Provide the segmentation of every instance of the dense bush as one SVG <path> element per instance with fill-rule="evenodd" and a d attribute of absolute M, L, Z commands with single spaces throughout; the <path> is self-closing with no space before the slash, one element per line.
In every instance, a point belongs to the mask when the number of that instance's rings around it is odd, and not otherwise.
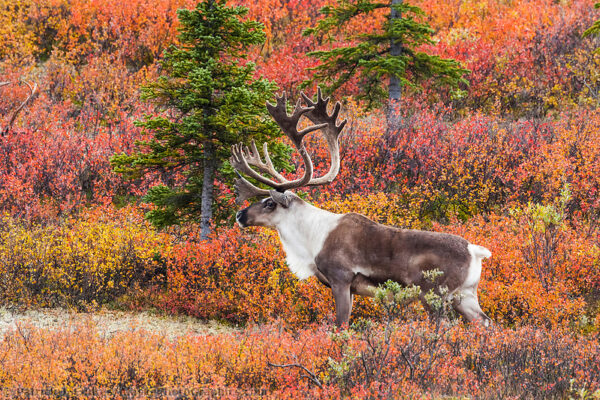
<path fill-rule="evenodd" d="M 89 131 L 82 131 L 76 127 L 82 121 L 58 122 L 45 124 L 38 129 L 20 130 L 0 139 L 0 206 L 3 211 L 26 221 L 32 220 L 44 223 L 75 213 L 84 205 L 108 204 L 121 201 L 128 196 L 139 192 L 140 182 L 129 183 L 124 181 L 113 172 L 110 166 L 109 158 L 114 152 L 129 148 L 137 137 L 136 131 L 132 129 L 131 121 L 126 120 L 118 125 L 112 125 L 110 130 L 100 126 L 92 135 Z M 147 187 L 147 183 L 140 186 Z"/>
<path fill-rule="evenodd" d="M 390 135 L 385 134 L 385 121 L 375 113 L 361 118 L 355 107 L 347 107 L 353 123 L 346 131 L 342 174 L 331 190 L 344 194 L 386 191 L 398 193 L 427 225 L 428 220 L 446 221 L 455 213 L 464 218 L 483 212 L 497 211 L 507 200 L 538 201 L 558 191 L 566 181 L 572 183 L 573 205 L 585 211 L 598 211 L 597 137 L 599 116 L 583 109 L 597 100 L 598 80 L 594 71 L 598 56 L 591 53 L 592 39 L 582 39 L 579 34 L 593 18 L 591 0 L 575 0 L 567 4 L 545 0 L 509 3 L 492 1 L 441 4 L 429 1 L 417 2 L 428 14 L 439 41 L 432 50 L 444 56 L 459 58 L 472 70 L 470 86 L 461 98 L 446 102 L 454 108 L 423 106 L 428 94 L 408 96 L 401 109 L 406 113 L 404 127 Z M 113 153 L 130 152 L 141 133 L 132 124 L 149 110 L 140 105 L 138 87 L 148 79 L 156 77 L 156 60 L 176 35 L 175 9 L 192 5 L 187 0 L 151 2 L 140 0 L 125 3 L 106 0 L 96 2 L 52 0 L 36 1 L 7 2 L 0 15 L 0 24 L 7 39 L 0 44 L 0 80 L 14 83 L 0 88 L 0 113 L 5 115 L 2 124 L 26 94 L 26 87 L 16 84 L 19 78 L 40 83 L 40 94 L 26 107 L 15 124 L 14 135 L 1 139 L 0 194 L 2 208 L 16 215 L 27 217 L 68 212 L 87 202 L 123 201 L 129 193 L 143 193 L 150 182 L 125 183 L 112 173 L 108 160 Z M 250 4 L 250 16 L 266 23 L 267 42 L 256 56 L 260 73 L 275 80 L 289 92 L 294 82 L 305 77 L 305 52 L 319 45 L 300 35 L 303 28 L 313 24 L 324 1 L 316 0 L 299 4 L 276 1 L 263 1 Z M 163 184 L 176 178 L 156 172 Z M 554 119 L 540 120 L 551 109 Z M 327 153 L 318 149 L 316 158 L 324 159 Z"/>
<path fill-rule="evenodd" d="M 560 330 L 549 331 L 528 327 L 515 330 L 466 328 L 460 325 L 445 328 L 442 336 L 432 334 L 431 324 L 423 319 L 398 325 L 385 348 L 380 344 L 383 326 L 371 326 L 368 336 L 358 331 L 334 333 L 322 327 L 305 329 L 291 333 L 276 325 L 249 328 L 243 331 L 213 335 L 182 336 L 174 339 L 140 330 L 120 332 L 112 335 L 101 334 L 100 327 L 85 325 L 51 331 L 22 325 L 9 331 L 0 343 L 0 398 L 42 397 L 44 389 L 49 397 L 105 398 L 112 397 L 142 398 L 167 396 L 247 398 L 415 398 L 432 399 L 452 396 L 485 399 L 510 398 L 595 398 L 600 388 L 600 349 L 593 338 L 577 337 Z M 365 371 L 361 360 L 374 360 L 373 356 L 386 360 L 377 371 Z M 366 374 L 377 373 L 377 379 L 368 379 Z M 385 354 L 375 353 L 379 349 L 389 349 Z M 376 347 L 370 350 L 367 340 Z"/>
<path fill-rule="evenodd" d="M 0 300 L 3 305 L 47 307 L 66 306 L 83 308 L 109 302 L 130 291 L 164 279 L 164 266 L 161 261 L 161 253 L 168 247 L 169 239 L 164 235 L 156 233 L 131 212 L 124 211 L 106 218 L 105 210 L 97 210 L 77 218 L 71 218 L 58 225 L 26 224 L 5 215 L 0 220 Z"/>
<path fill-rule="evenodd" d="M 383 120 L 375 114 L 352 120 L 343 137 L 342 166 L 339 177 L 333 184 L 314 193 L 317 198 L 327 194 L 344 197 L 382 192 L 400 196 L 396 212 L 404 216 L 412 215 L 426 224 L 431 220 L 445 222 L 455 217 L 465 220 L 475 215 L 505 211 L 514 205 L 525 205 L 529 202 L 551 202 L 567 183 L 571 191 L 571 199 L 567 206 L 571 216 L 594 218 L 599 213 L 600 171 L 600 150 L 597 144 L 600 140 L 600 112 L 583 110 L 561 114 L 558 120 L 515 121 L 482 115 L 467 116 L 459 121 L 451 121 L 451 109 L 428 107 L 406 115 L 403 126 L 392 134 L 385 134 Z M 327 167 L 328 159 L 325 147 L 316 140 L 311 144 L 316 154 L 317 170 Z M 349 108 L 349 116 L 356 115 L 354 108 Z"/>

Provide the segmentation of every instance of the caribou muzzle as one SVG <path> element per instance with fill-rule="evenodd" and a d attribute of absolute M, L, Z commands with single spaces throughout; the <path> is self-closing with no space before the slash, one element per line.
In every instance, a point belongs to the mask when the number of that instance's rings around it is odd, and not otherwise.
<path fill-rule="evenodd" d="M 243 228 L 247 227 L 247 223 L 248 215 L 247 209 L 243 209 L 243 210 L 238 211 L 236 215 L 236 220 L 238 224 L 241 228 Z"/>

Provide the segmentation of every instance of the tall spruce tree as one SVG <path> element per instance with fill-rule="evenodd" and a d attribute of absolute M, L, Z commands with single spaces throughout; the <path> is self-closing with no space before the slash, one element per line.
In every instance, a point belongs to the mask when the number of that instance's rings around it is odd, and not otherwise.
<path fill-rule="evenodd" d="M 463 76 L 470 71 L 461 67 L 457 61 L 425 53 L 417 50 L 421 45 L 432 43 L 433 29 L 417 19 L 424 14 L 420 8 L 408 4 L 401 0 L 376 1 L 372 0 L 337 0 L 337 5 L 323 7 L 320 12 L 325 16 L 315 27 L 305 30 L 304 34 L 337 44 L 330 50 L 311 51 L 309 55 L 318 58 L 321 63 L 313 69 L 315 73 L 311 81 L 318 81 L 330 94 L 358 74 L 361 92 L 357 97 L 362 100 L 366 100 L 368 110 L 388 99 L 388 128 L 396 126 L 399 121 L 398 107 L 403 87 L 417 88 L 424 79 L 433 78 L 437 84 L 457 87 L 460 82 L 468 83 Z M 348 33 L 345 29 L 350 21 L 379 10 L 390 11 L 380 31 L 373 33 Z"/>
<path fill-rule="evenodd" d="M 130 178 L 138 178 L 150 172 L 162 172 L 164 185 L 151 188 L 145 198 L 157 207 L 146 215 L 156 226 L 166 226 L 191 220 L 200 222 L 202 239 L 207 238 L 211 231 L 214 197 L 214 179 L 222 176 L 220 169 L 230 155 L 231 144 L 252 139 L 264 142 L 280 133 L 266 113 L 265 103 L 276 89 L 276 85 L 268 80 L 254 78 L 255 65 L 245 61 L 249 46 L 264 43 L 265 37 L 262 23 L 243 18 L 248 10 L 243 7 L 228 7 L 225 0 L 203 0 L 193 10 L 179 9 L 180 31 L 177 44 L 171 46 L 165 53 L 161 62 L 163 75 L 142 88 L 142 98 L 155 103 L 164 111 L 162 116 L 147 116 L 138 123 L 152 138 L 138 144 L 138 152 L 116 155 L 111 160 L 116 171 Z M 277 153 L 277 146 L 273 146 L 273 153 Z M 279 146 L 280 152 L 286 151 Z"/>

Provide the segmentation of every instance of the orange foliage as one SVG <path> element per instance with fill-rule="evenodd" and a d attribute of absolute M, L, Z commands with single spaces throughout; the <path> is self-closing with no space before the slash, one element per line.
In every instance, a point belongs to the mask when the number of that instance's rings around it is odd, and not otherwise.
<path fill-rule="evenodd" d="M 561 2 L 546 0 L 533 0 L 514 2 L 506 2 L 491 0 L 442 3 L 426 0 L 416 2 L 426 11 L 440 41 L 430 49 L 446 57 L 452 57 L 462 61 L 472 72 L 468 77 L 470 84 L 468 95 L 456 103 L 491 112 L 511 113 L 518 117 L 538 117 L 572 105 L 572 100 L 582 90 L 587 77 L 576 77 L 570 62 L 579 51 L 591 52 L 590 41 L 581 39 L 581 34 L 595 19 L 593 8 L 594 1 L 580 0 Z"/>
<path fill-rule="evenodd" d="M 415 321 L 398 327 L 391 336 L 389 346 L 376 344 L 376 349 L 386 348 L 385 361 L 380 371 L 368 371 L 363 368 L 362 360 L 374 360 L 364 340 L 378 340 L 383 332 L 380 327 L 371 328 L 367 337 L 357 332 L 332 334 L 322 327 L 290 333 L 277 326 L 252 327 L 240 332 L 195 336 L 189 335 L 171 339 L 139 329 L 106 335 L 94 324 L 72 326 L 52 331 L 21 325 L 9 331 L 0 342 L 0 398 L 51 398 L 65 396 L 81 398 L 134 398 L 190 396 L 197 397 L 246 398 L 384 398 L 409 396 L 427 399 L 452 396 L 488 399 L 507 397 L 563 398 L 585 389 L 590 395 L 600 388 L 600 357 L 598 343 L 591 338 L 575 337 L 561 330 L 548 331 L 530 328 L 514 330 L 484 330 L 459 326 L 449 327 L 440 338 L 434 334 L 429 322 Z M 305 368 L 279 368 L 272 365 L 296 364 Z M 367 376 L 375 372 L 378 378 L 371 380 Z M 437 351 L 430 353 L 433 344 Z"/>
<path fill-rule="evenodd" d="M 600 147 L 596 144 L 600 143 L 600 113 L 593 111 L 582 111 L 573 115 L 564 115 L 555 125 L 554 134 L 551 142 L 539 149 L 523 166 L 523 172 L 524 190 L 532 190 L 538 193 L 539 198 L 545 201 L 550 200 L 561 188 L 565 183 L 569 183 L 573 198 L 572 208 L 586 213 L 597 214 L 600 209 Z"/>
<path fill-rule="evenodd" d="M 577 227 L 564 227 L 561 236 L 550 254 L 551 260 L 545 260 L 546 264 L 541 265 L 541 261 L 530 258 L 531 251 L 536 241 L 545 240 L 546 236 L 536 235 L 530 220 L 526 217 L 511 218 L 495 215 L 485 217 L 476 217 L 464 225 L 436 226 L 436 229 L 462 235 L 473 243 L 483 244 L 491 250 L 492 258 L 485 260 L 479 290 L 480 301 L 485 312 L 496 322 L 504 325 L 515 326 L 531 324 L 539 326 L 567 326 L 576 327 L 583 321 L 590 321 L 592 329 L 597 329 L 592 321 L 598 313 L 596 301 L 586 295 L 597 293 L 600 288 L 600 271 L 597 267 L 600 263 L 600 256 L 596 239 Z M 585 318 L 586 312 L 591 316 L 591 320 Z M 593 301 L 589 304 L 585 302 L 587 298 Z"/>

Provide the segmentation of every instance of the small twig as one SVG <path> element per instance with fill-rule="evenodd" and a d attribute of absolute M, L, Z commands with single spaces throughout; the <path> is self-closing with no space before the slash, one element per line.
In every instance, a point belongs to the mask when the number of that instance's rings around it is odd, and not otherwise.
<path fill-rule="evenodd" d="M 412 381 L 414 374 L 414 370 L 413 363 L 410 361 L 405 352 L 404 349 L 400 349 L 400 353 L 405 362 L 406 362 L 409 369 L 409 379 L 411 379 Z"/>
<path fill-rule="evenodd" d="M 15 325 L 17 329 L 17 331 L 24 341 L 24 345 L 28 352 L 29 351 L 30 351 L 28 344 L 29 340 L 24 334 L 21 328 L 20 323 L 16 322 L 15 321 Z"/>
<path fill-rule="evenodd" d="M 587 87 L 590 92 L 591 95 L 596 99 L 598 99 L 598 95 L 597 91 L 592 88 L 587 82 L 584 78 L 583 84 Z"/>
<path fill-rule="evenodd" d="M 290 367 L 298 368 L 304 371 L 308 375 L 304 375 L 302 376 L 307 378 L 320 388 L 322 389 L 322 384 L 313 372 L 309 370 L 305 367 L 303 365 L 294 363 L 295 364 L 275 364 L 267 361 L 267 365 L 271 367 L 284 368 L 292 368 Z"/>
<path fill-rule="evenodd" d="M 38 87 L 37 83 L 34 82 L 33 87 L 29 82 L 25 82 L 25 84 L 29 87 L 30 91 L 30 93 L 28 97 L 21 103 L 13 113 L 6 128 L 6 132 L 11 129 L 14 122 L 16 118 L 19 113 L 32 98 L 36 93 Z"/>
<path fill-rule="evenodd" d="M 30 91 L 29 95 L 17 108 L 13 113 L 9 120 L 8 124 L 4 127 L 0 129 L 0 136 L 4 137 L 8 135 L 12 128 L 12 126 L 17 117 L 20 112 L 36 93 L 38 87 L 36 82 L 32 85 L 26 81 L 25 84 L 29 87 Z M 12 82 L 0 82 L 0 87 L 4 86 Z"/>

